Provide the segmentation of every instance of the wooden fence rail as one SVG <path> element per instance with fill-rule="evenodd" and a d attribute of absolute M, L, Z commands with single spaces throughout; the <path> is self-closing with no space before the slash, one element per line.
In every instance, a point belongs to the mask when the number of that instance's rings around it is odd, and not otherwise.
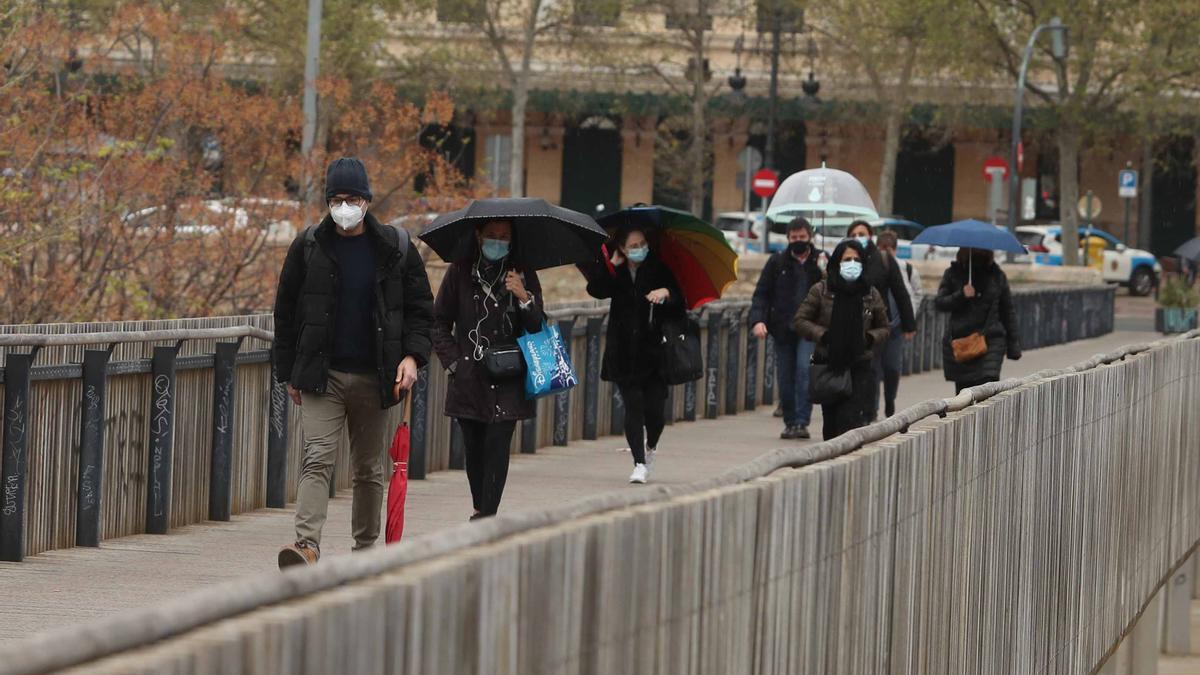
<path fill-rule="evenodd" d="M 269 373 L 270 316 L 252 316 L 94 324 L 0 326 L 0 385 L 4 390 L 3 462 L 0 468 L 0 560 L 18 561 L 27 555 L 141 533 L 165 533 L 172 528 L 265 507 L 282 507 L 294 499 L 302 449 L 298 411 Z M 774 402 L 774 356 L 771 344 L 750 338 L 747 298 L 736 298 L 709 304 L 700 316 L 708 368 L 703 381 L 674 388 L 668 401 L 670 423 L 729 415 Z M 535 453 L 538 448 L 622 432 L 622 406 L 614 387 L 599 378 L 607 311 L 603 303 L 579 302 L 552 307 L 551 314 L 569 341 L 581 385 L 570 392 L 539 401 L 536 419 L 523 423 L 513 442 L 513 452 Z M 1027 348 L 1100 335 L 1112 331 L 1113 290 L 1086 286 L 1019 292 L 1014 295 Z M 411 477 L 421 479 L 430 471 L 464 468 L 461 439 L 443 412 L 446 378 L 440 366 L 422 368 L 413 396 Z M 906 348 L 905 373 L 939 369 L 946 316 L 925 306 L 916 339 Z M 348 456 L 342 452 L 335 467 L 336 488 L 349 488 Z"/>

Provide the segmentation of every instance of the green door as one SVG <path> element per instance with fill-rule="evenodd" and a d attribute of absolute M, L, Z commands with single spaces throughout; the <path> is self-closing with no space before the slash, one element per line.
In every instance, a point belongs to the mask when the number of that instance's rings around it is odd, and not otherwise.
<path fill-rule="evenodd" d="M 564 133 L 561 202 L 562 206 L 594 216 L 620 209 L 622 166 L 621 137 L 618 129 L 611 122 L 567 129 Z"/>
<path fill-rule="evenodd" d="M 897 158 L 893 208 L 893 215 L 917 222 L 925 226 L 945 224 L 951 222 L 953 213 L 954 166 L 955 157 L 954 148 L 949 142 L 938 147 L 932 145 L 922 134 L 906 134 Z"/>
<path fill-rule="evenodd" d="M 1158 256 L 1169 256 L 1181 244 L 1196 236 L 1196 190 L 1197 170 L 1193 160 L 1194 138 L 1181 136 L 1170 139 L 1159 151 L 1152 181 L 1151 218 L 1151 251 Z"/>

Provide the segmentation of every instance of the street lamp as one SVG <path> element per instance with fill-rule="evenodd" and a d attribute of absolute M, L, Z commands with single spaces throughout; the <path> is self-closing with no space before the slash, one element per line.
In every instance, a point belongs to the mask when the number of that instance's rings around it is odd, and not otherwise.
<path fill-rule="evenodd" d="M 1036 40 L 1043 31 L 1050 31 L 1052 36 L 1051 51 L 1054 58 L 1059 61 L 1064 60 L 1068 52 L 1068 30 L 1058 17 L 1053 17 L 1049 22 L 1036 27 L 1030 37 L 1025 49 L 1016 89 L 1010 157 L 1008 220 L 1008 229 L 1014 236 L 1019 219 L 1019 184 L 1018 157 L 1020 149 L 1025 87 L 1028 67 Z M 1014 254 L 1008 253 L 1008 261 L 1012 262 Z"/>

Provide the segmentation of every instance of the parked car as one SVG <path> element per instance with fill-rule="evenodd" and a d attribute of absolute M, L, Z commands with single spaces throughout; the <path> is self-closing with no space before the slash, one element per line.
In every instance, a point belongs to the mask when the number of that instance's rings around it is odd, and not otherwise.
<path fill-rule="evenodd" d="M 769 233 L 765 232 L 764 225 L 766 221 L 762 213 L 758 212 L 749 213 L 750 227 L 746 250 L 753 252 L 763 252 L 764 248 L 763 243 L 767 243 L 767 252 L 777 252 L 785 249 L 787 245 L 787 239 L 785 225 L 780 223 L 773 223 Z M 714 224 L 717 229 L 721 230 L 730 246 L 739 249 L 742 240 L 744 223 L 747 216 L 746 212 L 723 212 L 718 214 Z"/>
<path fill-rule="evenodd" d="M 1079 235 L 1081 242 L 1088 236 L 1099 237 L 1105 241 L 1103 277 L 1106 282 L 1115 283 L 1129 288 L 1132 295 L 1145 296 L 1153 292 L 1162 274 L 1162 268 L 1153 254 L 1144 250 L 1130 248 L 1110 234 L 1102 230 L 1091 228 L 1080 228 Z M 1028 260 L 1036 264 L 1047 265 L 1062 265 L 1062 244 L 1061 225 L 1043 225 L 1039 226 L 1019 226 L 1016 230 L 1017 237 L 1029 251 Z"/>

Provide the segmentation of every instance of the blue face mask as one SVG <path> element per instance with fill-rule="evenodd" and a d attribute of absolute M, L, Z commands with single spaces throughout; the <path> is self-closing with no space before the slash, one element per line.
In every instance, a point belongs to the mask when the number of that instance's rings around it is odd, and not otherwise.
<path fill-rule="evenodd" d="M 649 247 L 641 247 L 635 248 L 627 249 L 627 256 L 632 262 L 640 264 L 647 259 L 649 251 Z"/>
<path fill-rule="evenodd" d="M 482 242 L 482 254 L 488 261 L 495 262 L 501 260 L 509 254 L 510 250 L 510 241 L 491 239 L 485 238 Z"/>
<path fill-rule="evenodd" d="M 872 239 L 868 236 L 859 236 L 854 238 L 863 246 L 864 252 L 868 247 Z"/>
<path fill-rule="evenodd" d="M 859 279 L 862 273 L 862 263 L 857 260 L 842 261 L 839 268 L 841 277 L 846 281 L 853 282 Z"/>

